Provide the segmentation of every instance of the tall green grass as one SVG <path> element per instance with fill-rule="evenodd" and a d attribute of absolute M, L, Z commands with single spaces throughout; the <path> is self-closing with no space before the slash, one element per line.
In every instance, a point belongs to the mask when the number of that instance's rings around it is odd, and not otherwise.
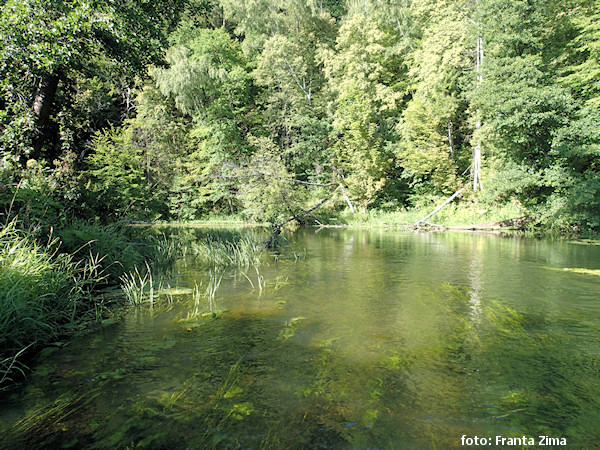
<path fill-rule="evenodd" d="M 212 305 L 224 270 L 257 268 L 266 253 L 262 239 L 253 234 L 234 230 L 204 230 L 200 233 L 183 233 L 183 238 L 150 228 L 128 227 L 123 224 L 103 225 L 76 220 L 65 227 L 47 233 L 45 238 L 40 239 L 40 234 L 23 231 L 13 222 L 0 228 L 0 385 L 11 381 L 26 369 L 22 362 L 26 354 L 57 339 L 65 330 L 65 325 L 77 326 L 86 314 L 94 315 L 99 310 L 106 311 L 103 300 L 94 289 L 101 285 L 121 285 L 123 304 L 137 305 L 156 302 L 162 294 L 161 276 L 177 259 L 187 255 L 197 258 L 211 274 L 222 274 L 211 277 L 206 294 Z"/>
<path fill-rule="evenodd" d="M 121 222 L 108 225 L 103 225 L 99 223 L 79 220 L 75 220 L 67 225 L 59 228 L 56 233 L 60 239 L 60 246 L 59 251 L 70 255 L 79 260 L 87 260 L 90 255 L 100 255 L 102 259 L 101 264 L 107 283 L 117 283 L 120 277 L 143 264 L 146 254 L 152 251 L 146 248 L 150 245 L 147 231 L 140 229 L 132 229 Z"/>
<path fill-rule="evenodd" d="M 150 243 L 143 248 L 151 252 L 145 265 L 135 267 L 118 278 L 127 303 L 131 305 L 140 305 L 146 303 L 153 303 L 161 297 L 162 287 L 161 276 L 167 268 L 178 258 L 195 258 L 207 271 L 209 278 L 206 295 L 210 299 L 214 299 L 219 286 L 221 277 L 225 270 L 246 270 L 251 267 L 255 268 L 260 265 L 267 252 L 264 246 L 264 240 L 255 235 L 246 231 L 219 229 L 193 229 L 174 227 L 146 240 Z"/>
<path fill-rule="evenodd" d="M 129 304 L 135 306 L 140 305 L 146 302 L 152 304 L 155 302 L 155 293 L 153 276 L 150 268 L 146 263 L 146 269 L 141 271 L 136 266 L 134 271 L 126 273 L 120 277 L 120 286 Z"/>
<path fill-rule="evenodd" d="M 100 259 L 92 256 L 84 261 L 76 262 L 71 255 L 55 252 L 51 253 L 49 249 L 58 247 L 54 240 L 43 246 L 36 242 L 32 237 L 17 229 L 14 221 L 0 229 L 0 385 L 12 380 L 16 372 L 22 372 L 23 368 L 19 360 L 26 350 L 51 341 L 59 336 L 62 325 L 73 321 L 86 311 L 93 307 L 90 292 L 96 283 L 102 280 L 103 276 L 99 267 Z"/>
<path fill-rule="evenodd" d="M 264 244 L 264 240 L 260 239 L 254 235 L 227 230 L 207 230 L 198 240 L 191 242 L 190 246 L 191 254 L 197 258 L 204 264 L 209 267 L 246 269 L 251 266 L 258 265 L 267 253 Z"/>

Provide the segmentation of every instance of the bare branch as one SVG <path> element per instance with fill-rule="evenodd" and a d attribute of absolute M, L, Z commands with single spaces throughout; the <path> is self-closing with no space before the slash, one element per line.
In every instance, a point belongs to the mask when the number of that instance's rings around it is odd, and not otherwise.
<path fill-rule="evenodd" d="M 287 66 L 290 73 L 306 97 L 308 101 L 309 105 L 312 105 L 311 100 L 311 91 L 310 86 L 308 92 L 306 90 L 305 83 L 301 83 L 293 68 L 286 58 L 284 56 L 284 60 Z"/>

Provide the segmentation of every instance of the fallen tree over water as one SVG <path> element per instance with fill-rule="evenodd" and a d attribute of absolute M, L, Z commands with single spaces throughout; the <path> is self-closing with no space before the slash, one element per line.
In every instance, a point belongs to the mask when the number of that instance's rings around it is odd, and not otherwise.
<path fill-rule="evenodd" d="M 307 210 L 303 210 L 299 213 L 288 219 L 280 223 L 274 225 L 274 232 L 270 237 L 265 243 L 265 247 L 272 247 L 275 241 L 281 232 L 284 226 L 288 223 L 295 220 L 300 223 L 302 223 L 302 218 L 310 214 L 321 206 L 333 197 L 337 190 L 343 186 L 340 183 L 337 188 L 331 192 L 329 196 Z"/>

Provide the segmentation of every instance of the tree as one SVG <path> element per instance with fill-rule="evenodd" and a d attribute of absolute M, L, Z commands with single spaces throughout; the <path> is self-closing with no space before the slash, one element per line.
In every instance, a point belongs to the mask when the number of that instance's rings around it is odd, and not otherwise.
<path fill-rule="evenodd" d="M 486 55 L 483 80 L 480 87 L 473 92 L 474 106 L 480 108 L 485 122 L 493 132 L 489 137 L 496 147 L 504 149 L 509 156 L 519 160 L 525 160 L 535 167 L 543 167 L 549 163 L 548 157 L 554 132 L 566 124 L 573 107 L 573 102 L 567 91 L 554 83 L 555 72 L 553 56 L 564 52 L 565 42 L 558 38 L 563 36 L 561 24 L 555 18 L 561 16 L 559 2 L 530 3 L 525 1 L 511 2 L 503 0 L 489 0 L 481 3 L 478 18 L 486 45 Z"/>
<path fill-rule="evenodd" d="M 334 148 L 337 166 L 341 169 L 340 175 L 354 197 L 364 209 L 375 200 L 385 184 L 385 172 L 391 167 L 392 159 L 387 152 L 386 141 L 393 133 L 391 122 L 397 113 L 401 93 L 394 89 L 395 77 L 390 56 L 386 51 L 391 37 L 379 28 L 376 21 L 363 15 L 357 14 L 348 18 L 340 29 L 335 49 L 322 49 L 320 56 L 333 98 L 333 124 L 336 132 Z"/>
<path fill-rule="evenodd" d="M 553 191 L 548 201 L 548 211 L 546 217 L 551 226 L 560 227 L 561 231 L 571 231 L 573 227 L 592 229 L 600 228 L 600 135 L 598 124 L 600 119 L 600 33 L 598 1 L 572 1 L 564 19 L 566 34 L 572 37 L 567 40 L 567 52 L 561 56 L 561 60 L 568 63 L 559 82 L 568 88 L 574 99 L 575 110 L 568 125 L 557 131 L 554 136 L 551 154 L 553 161 L 553 169 L 547 171 L 547 183 L 552 186 Z"/>
<path fill-rule="evenodd" d="M 169 68 L 156 68 L 152 70 L 152 75 L 156 81 L 156 85 L 165 96 L 172 97 L 179 110 L 190 117 L 194 123 L 190 135 L 195 148 L 189 153 L 195 167 L 189 169 L 198 178 L 206 179 L 205 200 L 215 203 L 224 202 L 232 209 L 233 187 L 225 176 L 232 162 L 248 153 L 250 149 L 246 143 L 245 136 L 252 127 L 246 116 L 251 99 L 252 85 L 245 58 L 238 43 L 232 39 L 223 28 L 190 30 L 185 42 L 171 47 L 167 52 L 166 58 L 169 64 Z"/>
<path fill-rule="evenodd" d="M 434 5 L 424 2 L 417 2 L 413 14 L 417 17 L 422 17 L 426 24 L 422 33 L 422 37 L 409 56 L 410 66 L 409 74 L 413 82 L 412 90 L 413 95 L 402 115 L 402 119 L 398 126 L 402 138 L 398 147 L 398 157 L 404 169 L 403 175 L 409 178 L 419 193 L 448 193 L 455 190 L 458 164 L 464 160 L 461 148 L 465 145 L 466 123 L 465 73 L 469 65 L 468 20 L 454 2 L 438 2 Z"/>
<path fill-rule="evenodd" d="M 265 41 L 275 35 L 289 36 L 304 28 L 310 27 L 310 22 L 320 17 L 330 18 L 329 11 L 334 16 L 340 13 L 341 5 L 339 0 L 327 0 L 323 1 L 311 0 L 304 2 L 293 0 L 252 0 L 241 2 L 234 0 L 221 0 L 225 17 L 237 23 L 235 33 L 244 37 L 243 47 L 247 55 L 255 55 L 260 53 Z"/>
<path fill-rule="evenodd" d="M 116 78 L 130 78 L 143 73 L 148 64 L 161 62 L 161 48 L 168 32 L 176 19 L 184 0 L 147 2 L 123 0 L 111 2 L 51 0 L 32 0 L 26 1 L 6 0 L 0 13 L 0 69 L 4 75 L 0 87 L 3 100 L 0 117 L 2 151 L 16 159 L 45 157 L 51 159 L 59 155 L 64 145 L 72 145 L 68 142 L 72 87 L 84 77 L 93 77 L 103 66 L 110 65 L 118 74 Z M 66 115 L 61 121 L 61 114 Z"/>
<path fill-rule="evenodd" d="M 289 218 L 297 215 L 304 198 L 305 190 L 301 187 L 294 183 L 292 176 L 287 170 L 275 145 L 269 139 L 250 137 L 249 141 L 256 149 L 247 164 L 236 170 L 236 176 L 240 180 L 237 196 L 242 206 L 244 215 L 249 219 L 260 222 L 268 222 L 272 224 L 280 223 Z"/>
<path fill-rule="evenodd" d="M 570 12 L 571 21 L 578 34 L 570 41 L 569 48 L 572 59 L 566 70 L 565 76 L 561 78 L 561 82 L 568 86 L 572 91 L 575 98 L 581 100 L 588 107 L 600 109 L 600 20 L 599 1 L 583 1 Z"/>
<path fill-rule="evenodd" d="M 478 139 L 485 140 L 490 158 L 507 163 L 496 168 L 504 182 L 495 190 L 495 201 L 515 197 L 533 213 L 549 222 L 570 222 L 575 216 L 569 212 L 569 205 L 573 204 L 575 180 L 582 180 L 582 170 L 576 169 L 581 161 L 577 154 L 588 153 L 583 160 L 587 160 L 595 150 L 588 137 L 582 140 L 582 126 L 574 126 L 579 106 L 568 90 L 556 82 L 562 69 L 570 40 L 575 36 L 570 15 L 572 4 L 555 1 L 536 3 L 521 1 L 488 0 L 480 2 L 477 18 L 486 47 L 482 81 L 478 89 L 472 92 L 472 108 L 480 109 L 483 125 L 479 131 Z M 590 171 L 583 178 L 590 177 Z"/>
<path fill-rule="evenodd" d="M 155 87 L 145 86 L 135 97 L 137 117 L 126 120 L 121 127 L 102 130 L 95 134 L 90 147 L 91 152 L 86 162 L 82 181 L 88 185 L 82 196 L 82 213 L 98 215 L 104 220 L 119 219 L 126 216 L 153 219 L 159 216 L 193 219 L 197 217 L 199 196 L 189 200 L 189 204 L 182 204 L 182 197 L 186 197 L 186 191 L 197 193 L 197 185 L 191 178 L 187 164 L 189 160 L 189 139 L 190 124 L 175 107 L 172 101 L 166 100 Z M 186 190 L 180 189 L 183 181 L 186 185 Z"/>
<path fill-rule="evenodd" d="M 326 113 L 323 92 L 325 81 L 321 66 L 316 58 L 317 47 L 323 45 L 330 46 L 335 38 L 335 25 L 330 17 L 309 18 L 301 28 L 286 36 L 274 35 L 266 40 L 263 51 L 257 56 L 256 67 L 252 74 L 257 85 L 263 88 L 258 94 L 257 103 L 261 108 L 261 121 L 272 139 L 280 147 L 285 163 L 296 176 L 303 179 L 320 179 L 320 174 L 331 173 L 322 169 L 329 164 L 329 156 L 326 148 L 328 143 L 329 123 Z"/>

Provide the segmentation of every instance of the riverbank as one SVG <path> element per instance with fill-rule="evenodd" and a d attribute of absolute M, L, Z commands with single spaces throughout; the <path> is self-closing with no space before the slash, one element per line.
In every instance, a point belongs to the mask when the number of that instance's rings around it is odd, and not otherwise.
<path fill-rule="evenodd" d="M 29 356 L 48 345 L 60 346 L 64 337 L 95 323 L 110 319 L 117 308 L 127 304 L 127 298 L 106 294 L 107 287 L 118 288 L 124 275 L 144 267 L 150 268 L 168 264 L 174 259 L 174 247 L 158 234 L 135 231 L 123 224 L 102 225 L 75 220 L 67 226 L 44 229 L 22 230 L 16 219 L 0 228 L 0 388 L 10 384 L 25 375 L 28 369 L 25 362 Z"/>

